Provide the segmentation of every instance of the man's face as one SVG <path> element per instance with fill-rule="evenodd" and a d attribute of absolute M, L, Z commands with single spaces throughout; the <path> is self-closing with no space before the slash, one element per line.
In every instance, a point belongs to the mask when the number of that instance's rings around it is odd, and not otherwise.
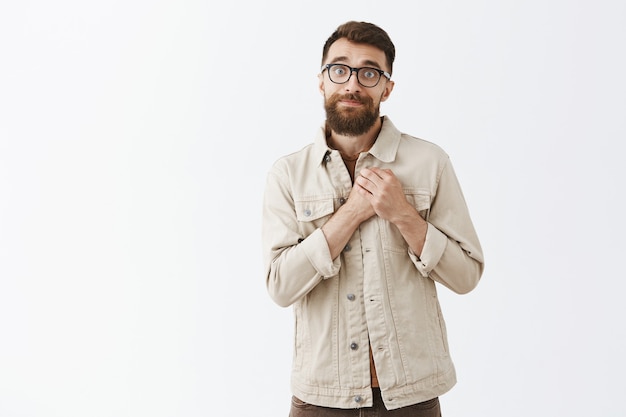
<path fill-rule="evenodd" d="M 350 136 L 357 136 L 366 133 L 374 124 L 379 116 L 380 103 L 388 98 L 395 84 L 383 75 L 376 86 L 367 88 L 361 85 L 358 81 L 355 71 L 346 83 L 336 84 L 329 79 L 328 69 L 319 75 L 319 88 L 324 97 L 324 103 L 327 115 L 327 122 L 332 130 L 339 134 Z M 382 50 L 370 45 L 353 43 L 342 37 L 333 43 L 328 51 L 327 58 L 324 64 L 344 64 L 354 68 L 370 67 L 388 71 L 385 54 Z"/>

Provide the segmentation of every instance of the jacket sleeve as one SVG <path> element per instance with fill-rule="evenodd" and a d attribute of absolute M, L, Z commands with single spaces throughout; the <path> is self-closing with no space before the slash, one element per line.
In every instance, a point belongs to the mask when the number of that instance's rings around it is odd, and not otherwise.
<path fill-rule="evenodd" d="M 409 255 L 421 274 L 442 284 L 459 294 L 464 294 L 475 288 L 479 281 L 484 268 L 484 261 L 481 246 L 472 222 L 469 213 L 461 188 L 449 159 L 446 159 L 431 204 L 428 220 L 428 228 L 424 247 L 419 257 L 409 249 Z"/>
<path fill-rule="evenodd" d="M 340 265 L 340 256 L 332 261 L 326 238 L 319 227 L 307 236 L 303 236 L 298 223 L 294 200 L 289 183 L 288 172 L 275 165 L 267 176 L 266 186 L 263 201 L 262 236 L 262 247 L 266 278 L 266 284 L 270 297 L 279 305 L 285 307 L 291 305 L 309 292 L 324 279 L 330 278 L 338 274 Z"/>

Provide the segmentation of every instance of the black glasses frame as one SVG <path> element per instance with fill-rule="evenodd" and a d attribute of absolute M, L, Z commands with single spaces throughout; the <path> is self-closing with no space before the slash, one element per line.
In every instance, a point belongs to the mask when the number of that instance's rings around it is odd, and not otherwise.
<path fill-rule="evenodd" d="M 330 81 L 336 84 L 342 84 L 347 83 L 350 79 L 354 71 L 357 75 L 357 80 L 360 85 L 367 88 L 372 88 L 378 85 L 383 74 L 389 81 L 392 75 L 383 70 L 377 69 L 379 68 L 367 67 L 354 68 L 345 64 L 337 63 L 332 64 L 327 64 L 322 67 L 321 72 L 323 73 L 324 70 L 328 70 L 329 76 Z M 330 71 L 333 66 L 340 66 L 347 67 L 350 72 L 348 78 L 343 82 L 337 82 L 333 80 L 330 74 Z M 363 69 L 371 70 L 379 73 L 379 77 L 374 85 L 366 85 L 361 82 L 359 76 L 359 71 Z"/>

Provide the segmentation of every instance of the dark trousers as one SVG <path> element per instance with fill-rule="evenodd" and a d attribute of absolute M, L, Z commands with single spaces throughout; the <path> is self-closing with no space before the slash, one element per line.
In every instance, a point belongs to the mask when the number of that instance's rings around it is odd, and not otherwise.
<path fill-rule="evenodd" d="M 440 405 L 437 397 L 433 399 L 420 403 L 389 411 L 384 406 L 379 389 L 374 388 L 373 406 L 356 409 L 348 409 L 330 408 L 312 405 L 304 402 L 293 396 L 289 417 L 441 417 Z"/>

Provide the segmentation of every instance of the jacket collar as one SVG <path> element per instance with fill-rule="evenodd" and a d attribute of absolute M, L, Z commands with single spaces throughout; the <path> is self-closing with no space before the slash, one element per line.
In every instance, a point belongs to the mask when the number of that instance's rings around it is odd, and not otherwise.
<path fill-rule="evenodd" d="M 381 130 L 376 140 L 369 153 L 381 161 L 387 163 L 394 162 L 400 141 L 401 133 L 392 123 L 388 116 L 383 116 L 383 122 Z M 314 143 L 314 154 L 320 165 L 324 163 L 326 156 L 330 154 L 333 150 L 327 144 L 325 132 L 325 125 L 323 124 L 317 132 Z"/>

